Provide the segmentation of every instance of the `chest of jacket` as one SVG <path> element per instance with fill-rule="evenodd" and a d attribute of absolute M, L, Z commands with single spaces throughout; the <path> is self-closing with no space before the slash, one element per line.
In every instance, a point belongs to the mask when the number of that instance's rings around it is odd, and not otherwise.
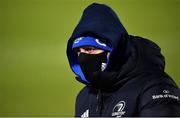
<path fill-rule="evenodd" d="M 81 108 L 76 114 L 76 116 L 85 117 L 96 117 L 100 116 L 103 117 L 107 117 L 114 116 L 112 117 L 131 116 L 136 116 L 138 108 L 138 96 L 137 92 L 135 88 L 129 89 L 125 88 L 123 89 L 122 89 L 112 93 L 107 93 L 100 90 L 98 90 L 98 92 L 93 93 L 88 90 L 88 96 L 84 96 L 84 99 L 86 99 L 86 102 L 85 100 L 83 104 L 81 101 L 81 106 L 78 107 Z"/>

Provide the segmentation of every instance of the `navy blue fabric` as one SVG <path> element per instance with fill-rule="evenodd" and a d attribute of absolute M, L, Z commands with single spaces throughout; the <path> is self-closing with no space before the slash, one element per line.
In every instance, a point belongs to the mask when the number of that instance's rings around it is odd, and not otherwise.
<path fill-rule="evenodd" d="M 80 21 L 74 30 L 72 35 L 68 41 L 67 50 L 67 54 L 70 66 L 74 72 L 77 76 L 77 80 L 86 85 L 81 91 L 78 95 L 76 101 L 76 109 L 75 116 L 79 117 L 83 116 L 87 116 L 87 114 L 91 117 L 95 116 L 97 117 L 104 116 L 108 117 L 115 116 L 113 117 L 128 116 L 180 116 L 180 91 L 176 83 L 172 80 L 170 76 L 164 72 L 165 64 L 165 60 L 158 45 L 151 41 L 140 37 L 129 35 L 119 20 L 117 16 L 112 9 L 105 5 L 99 4 L 94 3 L 87 7 L 84 11 Z M 88 83 L 87 79 L 82 76 L 83 74 L 77 61 L 77 57 L 72 48 L 73 43 L 75 39 L 82 36 L 92 36 L 99 39 L 104 40 L 108 44 L 112 46 L 112 50 L 109 57 L 108 64 L 106 68 L 103 72 L 97 72 L 93 73 L 93 79 L 92 83 Z"/>
<path fill-rule="evenodd" d="M 120 40 L 123 40 L 123 38 L 128 36 L 128 35 L 125 29 L 119 20 L 117 16 L 112 10 L 112 9 L 104 5 L 97 4 L 93 4 L 88 7 L 84 11 L 80 21 L 74 30 L 72 35 L 68 41 L 67 50 L 67 54 L 70 66 L 72 70 L 79 78 L 82 83 L 89 84 L 89 83 L 85 78 L 77 62 L 77 59 L 75 54 L 73 50 L 72 51 L 72 46 L 75 39 L 85 35 L 85 36 L 89 35 L 100 39 L 106 40 L 108 45 L 112 46 L 112 54 L 110 54 L 110 61 L 108 63 L 106 70 L 112 65 L 113 66 L 114 61 L 111 61 L 113 56 L 111 56 L 112 55 L 116 55 L 114 49 L 116 49 L 119 45 Z"/>
<path fill-rule="evenodd" d="M 76 108 L 75 115 L 76 117 L 80 117 L 86 110 L 89 110 L 89 117 L 112 117 L 112 114 L 116 111 L 113 111 L 115 107 L 120 101 L 124 101 L 125 102 L 125 106 L 123 110 L 118 113 L 121 113 L 126 112 L 120 117 L 153 117 L 151 116 L 158 117 L 165 117 L 180 116 L 180 99 L 179 101 L 180 96 L 180 92 L 177 86 L 173 84 L 173 81 L 168 78 L 167 77 L 167 76 L 162 73 L 162 75 L 158 74 L 153 74 L 149 72 L 150 73 L 145 73 L 138 77 L 135 77 L 131 79 L 127 82 L 125 83 L 115 91 L 112 92 L 100 91 L 96 89 L 87 86 L 81 90 L 76 99 Z M 168 90 L 170 92 L 166 94 L 169 95 L 174 96 L 176 97 L 161 98 L 153 99 L 153 96 L 157 95 L 158 96 L 162 95 L 165 96 L 164 90 Z M 101 96 L 102 97 L 97 97 L 97 96 Z"/>
<path fill-rule="evenodd" d="M 76 101 L 75 117 L 80 117 L 84 114 L 86 110 L 89 110 L 89 117 L 132 117 L 165 117 L 180 116 L 180 91 L 178 87 L 172 79 L 164 71 L 164 59 L 160 53 L 159 53 L 157 45 L 148 40 L 137 37 L 132 37 L 131 35 L 131 40 L 128 40 L 128 47 L 131 48 L 130 52 L 136 55 L 130 55 L 127 62 L 122 67 L 124 71 L 122 72 L 117 71 L 118 76 L 113 77 L 113 75 L 107 78 L 103 77 L 103 78 L 107 79 L 111 77 L 111 80 L 116 80 L 116 84 L 111 85 L 111 81 L 107 84 L 112 86 L 107 89 L 101 88 L 96 88 L 92 86 L 87 86 L 83 88 L 77 96 Z M 119 111 L 115 107 L 122 101 L 125 103 L 124 108 Z M 148 62 L 145 61 L 148 60 Z"/>

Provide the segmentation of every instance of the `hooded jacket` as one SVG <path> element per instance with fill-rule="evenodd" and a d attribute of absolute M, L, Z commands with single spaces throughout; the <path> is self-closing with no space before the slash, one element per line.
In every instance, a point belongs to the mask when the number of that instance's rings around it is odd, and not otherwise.
<path fill-rule="evenodd" d="M 102 116 L 105 117 L 140 116 L 180 116 L 180 91 L 175 82 L 164 71 L 165 65 L 165 61 L 163 55 L 161 54 L 159 46 L 158 46 L 150 40 L 135 36 L 129 35 L 117 16 L 110 7 L 106 6 L 107 5 L 93 3 L 85 9 L 81 18 L 72 35 L 68 41 L 67 48 L 67 55 L 71 69 L 77 75 L 76 79 L 80 82 L 86 85 L 80 92 L 77 97 L 76 100 L 75 117 L 98 117 Z M 112 46 L 112 50 L 108 59 L 107 65 L 104 71 L 100 72 L 95 72 L 92 76 L 94 81 L 91 83 L 86 80 L 78 63 L 76 55 L 72 48 L 73 41 L 77 38 L 83 36 L 88 36 L 90 35 L 102 39 L 106 40 L 107 43 Z"/>

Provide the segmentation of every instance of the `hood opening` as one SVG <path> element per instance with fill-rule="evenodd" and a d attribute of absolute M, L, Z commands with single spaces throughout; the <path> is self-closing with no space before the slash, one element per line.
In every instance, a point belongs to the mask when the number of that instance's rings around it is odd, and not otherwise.
<path fill-rule="evenodd" d="M 94 3 L 90 5 L 84 10 L 82 17 L 74 30 L 72 35 L 68 41 L 67 50 L 67 54 L 70 66 L 74 73 L 81 79 L 78 80 L 83 82 L 82 83 L 90 84 L 90 82 L 88 82 L 83 74 L 79 65 L 77 61 L 76 55 L 72 49 L 72 45 L 74 40 L 79 37 L 84 36 L 92 36 L 106 42 L 107 44 L 112 46 L 112 50 L 110 53 L 110 54 L 107 66 L 105 70 L 105 71 L 108 70 L 112 69 L 114 64 L 113 60 L 115 60 L 117 61 L 114 56 L 118 54 L 115 53 L 119 53 L 117 49 L 119 46 L 118 44 L 122 41 L 120 40 L 124 40 L 124 37 L 128 37 L 128 34 L 124 27 L 115 13 L 111 8 L 103 4 L 100 4 Z"/>

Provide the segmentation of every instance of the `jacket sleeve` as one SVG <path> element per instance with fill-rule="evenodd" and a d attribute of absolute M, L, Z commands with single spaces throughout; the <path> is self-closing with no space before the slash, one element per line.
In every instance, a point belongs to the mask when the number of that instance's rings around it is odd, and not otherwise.
<path fill-rule="evenodd" d="M 82 113 L 86 110 L 88 106 L 87 101 L 87 89 L 85 86 L 79 93 L 76 98 L 75 105 L 75 112 L 74 117 L 81 117 Z"/>
<path fill-rule="evenodd" d="M 78 95 L 77 95 L 75 103 L 75 112 L 74 117 L 80 117 L 79 113 L 78 115 L 79 111 L 79 107 L 78 102 L 79 104 L 79 99 Z"/>
<path fill-rule="evenodd" d="M 139 105 L 139 116 L 146 117 L 150 116 L 153 117 L 153 116 L 160 117 L 180 116 L 180 91 L 178 87 L 168 84 L 156 84 L 158 85 L 154 85 L 150 86 L 144 90 L 143 91 L 140 96 Z"/>

